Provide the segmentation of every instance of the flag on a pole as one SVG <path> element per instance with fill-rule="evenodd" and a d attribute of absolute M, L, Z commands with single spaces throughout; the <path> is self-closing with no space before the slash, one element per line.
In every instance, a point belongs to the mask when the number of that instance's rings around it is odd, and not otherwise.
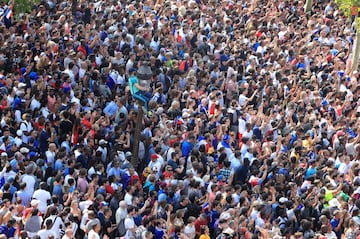
<path fill-rule="evenodd" d="M 4 19 L 4 23 L 6 27 L 6 28 L 10 28 L 12 24 L 11 21 L 11 20 L 13 16 L 12 6 L 10 5 L 6 11 L 5 10 Z"/>
<path fill-rule="evenodd" d="M 5 18 L 10 19 L 12 18 L 13 14 L 12 8 L 10 5 L 9 7 L 6 11 L 5 14 Z"/>

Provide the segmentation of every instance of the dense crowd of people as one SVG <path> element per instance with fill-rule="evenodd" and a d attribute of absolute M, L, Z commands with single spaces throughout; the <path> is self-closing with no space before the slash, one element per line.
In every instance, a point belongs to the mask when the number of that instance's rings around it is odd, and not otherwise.
<path fill-rule="evenodd" d="M 304 1 L 288 0 L 271 1 L 257 0 L 203 0 L 85 1 L 81 0 L 63 1 L 49 0 L 38 3 L 31 8 L 31 13 L 18 14 L 13 2 L 1 5 L 0 43 L 0 189 L 0 238 L 81 239 L 115 238 L 136 239 L 224 239 L 277 238 L 360 239 L 360 179 L 359 148 L 360 138 L 359 71 L 352 67 L 352 50 L 356 35 L 355 19 L 347 18 L 331 0 L 315 0 L 310 12 L 304 12 Z"/>

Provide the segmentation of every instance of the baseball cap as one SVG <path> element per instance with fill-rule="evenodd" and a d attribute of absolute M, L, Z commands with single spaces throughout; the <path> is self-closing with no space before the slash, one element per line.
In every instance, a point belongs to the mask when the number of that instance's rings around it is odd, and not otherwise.
<path fill-rule="evenodd" d="M 32 199 L 30 204 L 31 204 L 32 207 L 39 204 L 40 202 L 40 201 L 36 199 Z"/>

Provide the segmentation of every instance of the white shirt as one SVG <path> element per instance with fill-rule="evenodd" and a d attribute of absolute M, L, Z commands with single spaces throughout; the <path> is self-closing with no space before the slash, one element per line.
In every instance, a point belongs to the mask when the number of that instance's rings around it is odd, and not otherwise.
<path fill-rule="evenodd" d="M 46 212 L 47 206 L 47 200 L 51 200 L 51 196 L 49 192 L 45 190 L 41 189 L 39 189 L 35 191 L 32 197 L 40 201 L 38 207 L 39 211 L 43 214 Z"/>
<path fill-rule="evenodd" d="M 239 97 L 239 104 L 240 106 L 244 106 L 247 100 L 247 97 L 245 95 L 241 94 Z"/>
<path fill-rule="evenodd" d="M 351 165 L 349 164 L 344 163 L 346 162 L 342 162 L 339 167 L 338 170 L 340 174 L 346 174 L 350 168 Z"/>
<path fill-rule="evenodd" d="M 56 237 L 56 233 L 52 230 L 51 229 L 49 230 L 43 229 L 39 231 L 38 231 L 37 235 L 40 236 L 41 239 L 49 239 L 47 238 L 51 235 L 55 237 Z"/>
<path fill-rule="evenodd" d="M 81 106 L 80 101 L 81 100 L 75 97 L 74 96 L 71 100 L 71 103 L 76 103 L 78 107 L 77 106 L 77 111 L 80 112 Z"/>
<path fill-rule="evenodd" d="M 99 234 L 92 229 L 92 230 L 89 231 L 88 235 L 88 239 L 100 239 L 100 238 Z"/>
<path fill-rule="evenodd" d="M 48 163 L 51 163 L 52 167 L 53 166 L 55 161 L 55 157 L 56 153 L 48 150 L 48 151 L 45 152 Z"/>
<path fill-rule="evenodd" d="M 119 224 L 121 220 L 122 219 L 126 218 L 127 214 L 127 210 L 126 208 L 124 209 L 120 207 L 116 210 L 115 220 L 116 218 L 116 224 Z"/>
<path fill-rule="evenodd" d="M 20 124 L 20 129 L 22 132 L 26 132 L 30 133 L 33 129 L 33 128 L 30 122 L 24 121 L 23 120 Z M 23 134 L 22 139 L 25 144 L 28 144 L 30 136 L 25 136 L 27 135 Z"/>
<path fill-rule="evenodd" d="M 25 182 L 26 184 L 25 190 L 24 191 L 28 193 L 31 197 L 33 195 L 34 191 L 35 184 L 36 182 L 34 176 L 26 174 L 22 177 L 22 182 Z"/>
<path fill-rule="evenodd" d="M 108 148 L 99 146 L 97 149 L 97 151 L 101 151 L 102 154 L 101 157 L 102 162 L 106 163 L 107 155 L 107 149 Z"/>
<path fill-rule="evenodd" d="M 353 143 L 346 143 L 345 147 L 346 149 L 347 154 L 350 155 L 355 155 L 355 144 Z"/>
<path fill-rule="evenodd" d="M 59 239 L 60 237 L 60 227 L 61 225 L 64 230 L 65 228 L 65 226 L 61 218 L 56 216 L 57 215 L 52 215 L 47 218 L 50 218 L 53 222 L 53 224 L 51 230 L 53 230 L 55 234 L 55 239 Z"/>
<path fill-rule="evenodd" d="M 233 171 L 241 166 L 241 163 L 239 159 L 234 156 L 234 154 L 230 157 L 231 167 L 231 168 Z"/>
<path fill-rule="evenodd" d="M 191 225 L 193 226 L 187 225 L 184 230 L 184 234 L 185 234 L 187 238 L 192 239 L 196 238 L 195 237 L 196 232 L 195 231 L 195 226 Z"/>
<path fill-rule="evenodd" d="M 133 197 L 131 194 L 127 193 L 126 193 L 124 198 L 124 202 L 125 201 L 127 205 L 132 205 L 132 201 Z"/>
<path fill-rule="evenodd" d="M 35 109 L 39 109 L 41 108 L 41 104 L 37 99 L 33 98 L 30 104 L 30 108 L 33 112 Z"/>
<path fill-rule="evenodd" d="M 133 236 L 133 232 L 130 230 L 133 229 L 135 227 L 136 227 L 134 220 L 132 217 L 127 217 L 124 222 L 125 229 L 127 230 L 126 235 L 125 233 L 125 238 L 128 239 Z"/>
<path fill-rule="evenodd" d="M 14 144 L 18 147 L 20 147 L 22 143 L 23 143 L 21 138 L 17 137 L 14 139 Z"/>

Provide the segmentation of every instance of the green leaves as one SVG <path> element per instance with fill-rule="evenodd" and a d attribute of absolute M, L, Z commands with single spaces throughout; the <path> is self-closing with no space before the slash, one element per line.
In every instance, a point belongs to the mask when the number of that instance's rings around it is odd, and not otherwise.
<path fill-rule="evenodd" d="M 31 11 L 31 9 L 34 4 L 37 4 L 41 1 L 37 0 L 15 0 L 14 9 L 14 15 L 15 17 L 21 13 L 30 13 Z"/>
<path fill-rule="evenodd" d="M 353 6 L 358 6 L 357 3 L 360 2 L 360 0 L 335 0 L 335 2 L 338 6 L 340 10 L 344 12 L 344 13 L 347 17 L 351 18 L 351 15 Z"/>

